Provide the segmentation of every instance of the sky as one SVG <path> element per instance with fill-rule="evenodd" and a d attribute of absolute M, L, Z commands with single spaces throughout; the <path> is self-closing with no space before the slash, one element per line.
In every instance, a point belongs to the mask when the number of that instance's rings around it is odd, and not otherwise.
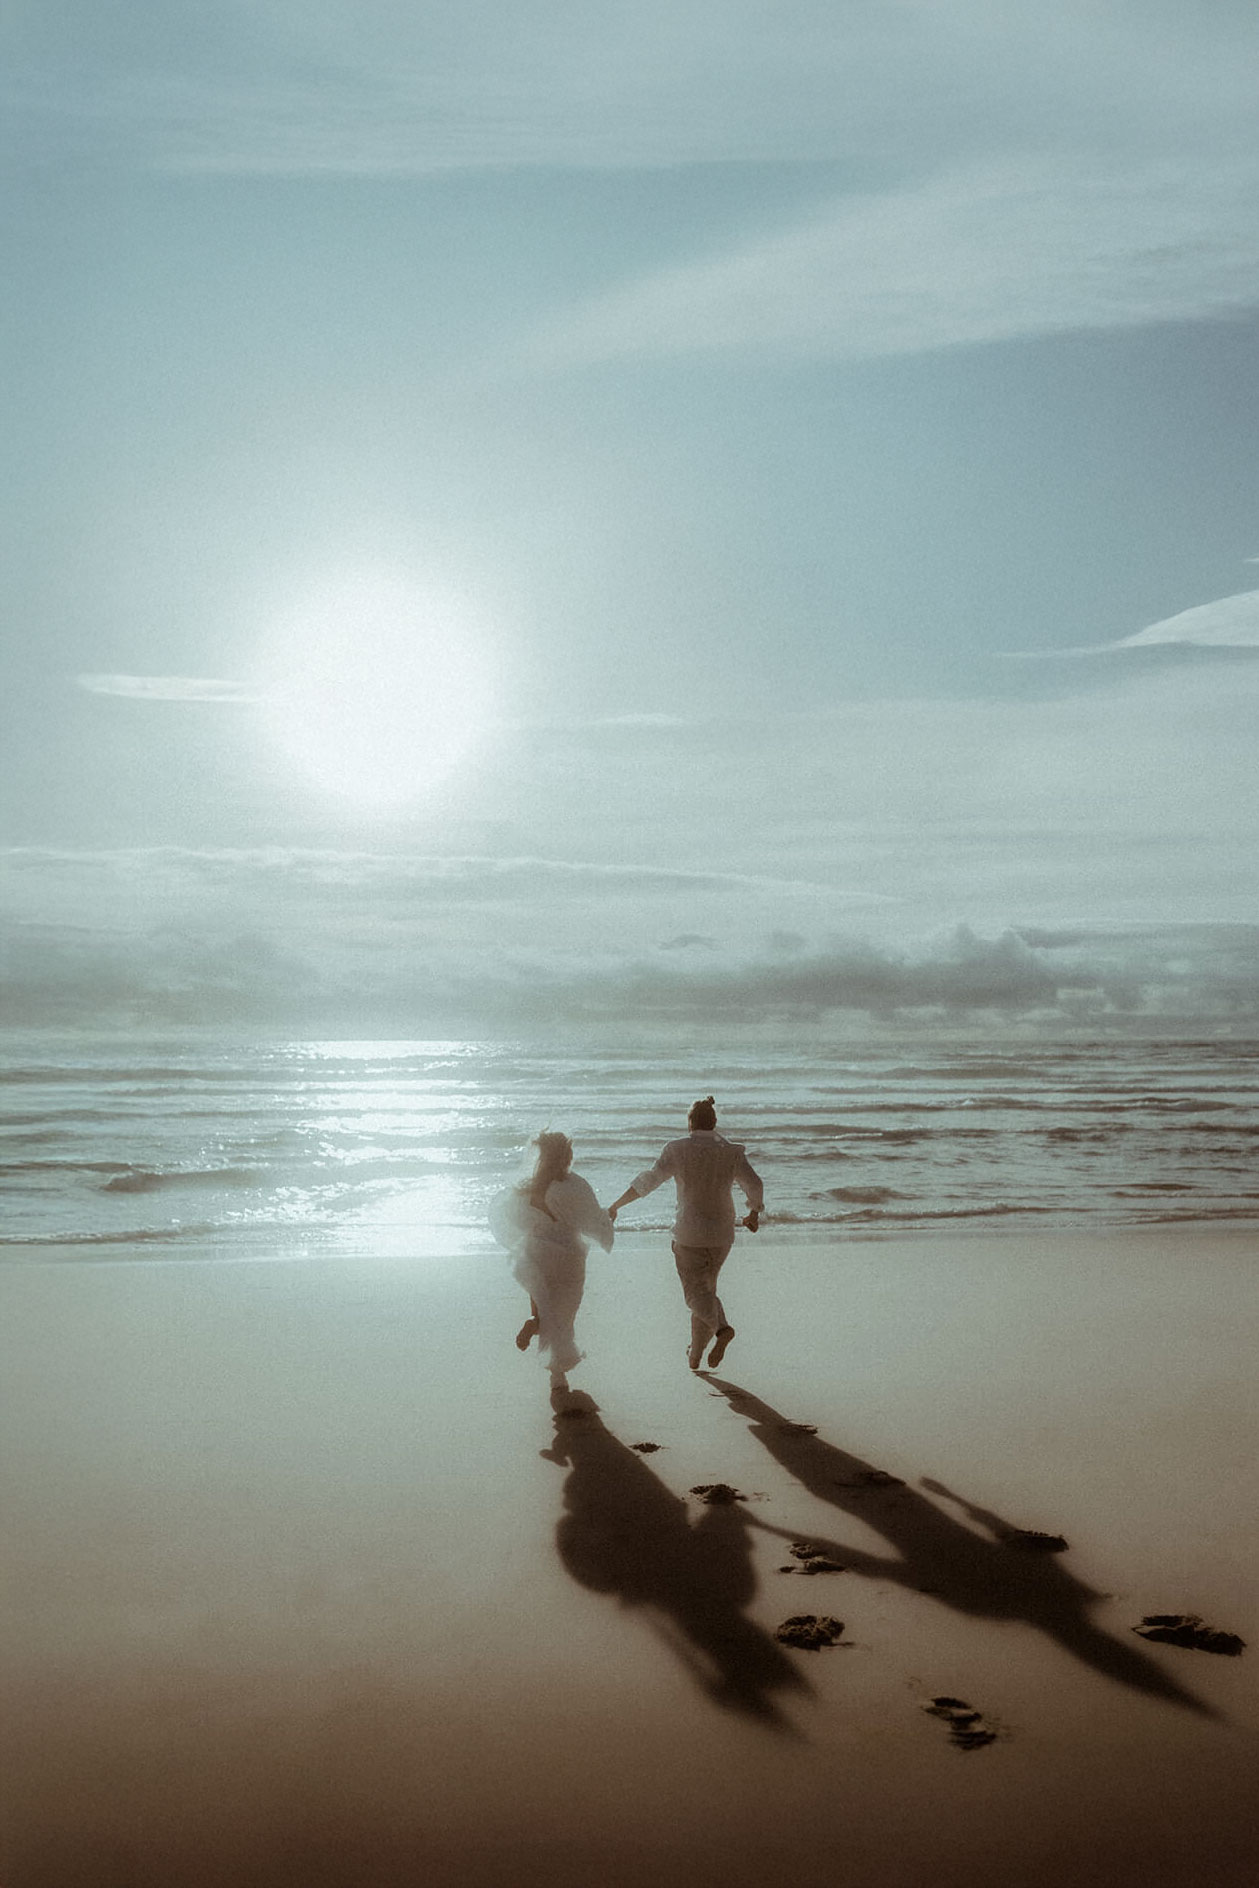
<path fill-rule="evenodd" d="M 0 403 L 0 966 L 7 1027 L 410 1035 L 949 1032 L 959 1036 L 1259 1032 L 1255 714 L 1259 701 L 1259 147 L 1259 13 L 1229 0 L 1069 0 L 1011 8 L 986 0 L 648 4 L 263 0 L 218 5 L 11 0 L 0 27 L 4 378 Z"/>

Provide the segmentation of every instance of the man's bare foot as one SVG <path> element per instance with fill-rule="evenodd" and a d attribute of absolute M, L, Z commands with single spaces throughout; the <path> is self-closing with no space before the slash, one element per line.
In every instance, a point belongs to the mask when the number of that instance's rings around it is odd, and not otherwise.
<path fill-rule="evenodd" d="M 689 1366 L 692 1371 L 698 1371 L 707 1339 L 703 1335 L 693 1338 L 686 1354 Z"/>
<path fill-rule="evenodd" d="M 719 1328 L 715 1336 L 714 1342 L 708 1354 L 708 1364 L 710 1368 L 716 1368 L 721 1362 L 727 1348 L 735 1335 L 735 1331 L 733 1327 L 726 1325 Z"/>
<path fill-rule="evenodd" d="M 517 1348 L 523 1352 L 527 1350 L 532 1340 L 539 1333 L 539 1319 L 531 1317 L 522 1326 L 516 1337 L 515 1341 Z"/>

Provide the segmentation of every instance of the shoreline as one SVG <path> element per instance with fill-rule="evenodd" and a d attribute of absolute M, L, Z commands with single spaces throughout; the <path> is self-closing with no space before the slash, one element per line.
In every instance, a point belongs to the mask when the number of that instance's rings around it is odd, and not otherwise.
<path fill-rule="evenodd" d="M 406 1220 L 375 1220 L 359 1213 L 351 1223 L 311 1229 L 269 1224 L 193 1236 L 151 1231 L 0 1239 L 0 1268 L 23 1263 L 143 1264 L 148 1262 L 260 1264 L 394 1261 L 413 1264 L 494 1262 L 503 1252 L 484 1234 L 455 1251 L 420 1221 L 412 1222 L 425 1241 L 411 1241 Z M 1035 1223 L 1043 1209 L 976 1210 L 972 1213 L 945 1214 L 930 1222 L 876 1226 L 839 1221 L 787 1222 L 766 1216 L 757 1235 L 738 1231 L 735 1251 L 776 1246 L 801 1252 L 862 1246 L 887 1247 L 984 1243 L 1067 1245 L 1094 1242 L 1122 1244 L 1194 1237 L 1249 1240 L 1259 1248 L 1259 1215 L 1225 1213 L 1200 1217 L 1162 1215 L 1150 1221 Z M 669 1251 L 669 1221 L 617 1225 L 620 1248 L 632 1241 Z M 279 1249 L 234 1251 L 239 1243 Z M 126 1255 L 127 1246 L 142 1248 L 135 1255 Z"/>

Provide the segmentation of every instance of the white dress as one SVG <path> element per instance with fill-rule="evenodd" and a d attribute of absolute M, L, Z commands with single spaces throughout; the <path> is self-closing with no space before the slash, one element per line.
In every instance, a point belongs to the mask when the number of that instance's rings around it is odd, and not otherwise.
<path fill-rule="evenodd" d="M 539 1349 L 543 1362 L 556 1374 L 572 1368 L 583 1357 L 575 1342 L 574 1323 L 584 1290 L 587 1241 L 590 1237 L 610 1252 L 615 1232 L 609 1215 L 599 1204 L 587 1180 L 571 1172 L 562 1179 L 550 1182 L 545 1195 L 546 1214 L 530 1204 L 527 1185 L 512 1188 L 495 1199 L 490 1208 L 490 1225 L 495 1238 L 512 1253 L 512 1272 L 538 1307 Z"/>

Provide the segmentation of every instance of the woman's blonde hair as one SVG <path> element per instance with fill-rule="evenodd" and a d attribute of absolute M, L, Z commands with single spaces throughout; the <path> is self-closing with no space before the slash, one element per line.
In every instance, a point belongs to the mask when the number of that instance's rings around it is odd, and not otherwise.
<path fill-rule="evenodd" d="M 568 1173 L 573 1157 L 572 1143 L 568 1136 L 558 1131 L 547 1130 L 536 1136 L 532 1144 L 538 1151 L 533 1173 L 526 1184 L 530 1195 L 542 1194 L 553 1180 L 561 1179 Z"/>

